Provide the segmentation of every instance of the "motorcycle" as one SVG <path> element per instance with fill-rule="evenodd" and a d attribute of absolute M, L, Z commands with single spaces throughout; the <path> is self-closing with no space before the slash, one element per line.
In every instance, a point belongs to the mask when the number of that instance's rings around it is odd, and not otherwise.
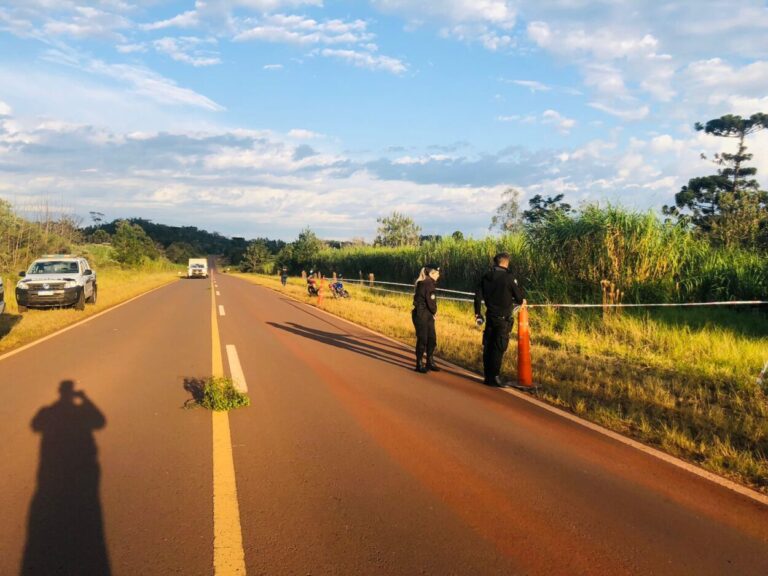
<path fill-rule="evenodd" d="M 334 298 L 349 298 L 350 296 L 348 292 L 344 287 L 343 283 L 340 278 L 334 282 L 329 283 L 329 287 L 330 291 Z"/>
<path fill-rule="evenodd" d="M 308 277 L 307 280 L 307 290 L 309 296 L 319 296 L 319 287 L 317 281 L 314 277 Z"/>

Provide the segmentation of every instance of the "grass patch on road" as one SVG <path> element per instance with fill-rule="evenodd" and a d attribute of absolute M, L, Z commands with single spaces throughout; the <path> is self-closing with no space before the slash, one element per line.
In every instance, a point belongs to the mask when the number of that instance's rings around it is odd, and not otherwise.
<path fill-rule="evenodd" d="M 98 296 L 96 305 L 87 304 L 83 312 L 71 308 L 43 310 L 32 309 L 22 314 L 18 312 L 15 298 L 15 287 L 19 277 L 3 277 L 6 293 L 6 312 L 0 316 L 0 354 L 5 353 L 43 337 L 148 291 L 178 279 L 178 273 L 175 269 L 148 271 L 109 268 L 97 271 L 98 285 Z"/>
<path fill-rule="evenodd" d="M 768 493 L 768 382 L 759 385 L 756 378 L 768 357 L 768 319 L 764 310 L 685 309 L 628 311 L 603 317 L 602 311 L 531 309 L 533 380 L 542 387 L 543 399 L 601 425 Z M 413 346 L 415 340 L 410 316 L 411 296 L 378 293 L 349 284 L 350 300 L 333 300 L 327 290 L 321 307 L 327 311 Z M 475 327 L 470 304 L 441 301 L 437 320 L 438 356 L 478 373 L 482 371 L 481 330 Z M 250 282 L 275 289 L 301 301 L 317 306 L 317 299 L 308 297 L 303 280 L 292 278 L 284 289 L 276 277 L 234 273 Z M 516 349 L 513 341 L 505 358 L 505 374 L 515 375 Z"/>
<path fill-rule="evenodd" d="M 194 379 L 185 380 L 184 387 L 193 397 L 185 404 L 185 408 L 201 407 L 212 411 L 226 411 L 249 406 L 251 401 L 248 395 L 236 390 L 232 379 L 227 377 L 210 377 L 204 380 Z"/>

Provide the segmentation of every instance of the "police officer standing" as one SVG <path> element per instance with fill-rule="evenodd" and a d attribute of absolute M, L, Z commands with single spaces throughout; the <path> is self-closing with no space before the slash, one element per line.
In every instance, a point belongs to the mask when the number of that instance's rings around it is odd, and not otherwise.
<path fill-rule="evenodd" d="M 478 325 L 486 324 L 483 336 L 483 356 L 484 380 L 486 385 L 501 387 L 509 387 L 509 383 L 502 380 L 500 376 L 503 357 L 509 343 L 510 335 L 514 322 L 512 311 L 514 304 L 526 304 L 517 281 L 509 271 L 510 255 L 505 251 L 494 256 L 494 268 L 482 276 L 475 293 L 474 306 L 475 314 Z M 486 307 L 486 320 L 481 313 L 481 304 L 484 300 Z"/>
<path fill-rule="evenodd" d="M 438 266 L 431 264 L 421 269 L 419 277 L 416 282 L 413 303 L 412 319 L 416 332 L 416 364 L 415 371 L 422 373 L 430 371 L 440 371 L 434 362 L 433 356 L 436 346 L 435 315 L 437 314 L 436 283 L 440 274 L 440 270 Z M 423 359 L 426 352 L 426 365 Z"/>

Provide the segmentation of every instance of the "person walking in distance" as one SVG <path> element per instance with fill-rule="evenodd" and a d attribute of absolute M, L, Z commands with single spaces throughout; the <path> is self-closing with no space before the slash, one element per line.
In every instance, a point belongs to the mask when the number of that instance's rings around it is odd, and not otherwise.
<path fill-rule="evenodd" d="M 416 364 L 415 371 L 422 373 L 430 371 L 440 371 L 434 362 L 434 353 L 436 345 L 435 317 L 437 313 L 436 284 L 440 274 L 440 268 L 435 265 L 426 265 L 421 271 L 415 285 L 415 291 L 413 302 L 412 320 L 415 328 L 417 341 L 416 346 Z M 426 352 L 426 363 L 424 363 L 424 356 Z"/>
<path fill-rule="evenodd" d="M 286 267 L 282 267 L 280 273 L 280 280 L 283 287 L 285 287 L 287 283 L 288 276 L 288 272 Z"/>
<path fill-rule="evenodd" d="M 510 255 L 504 251 L 494 256 L 494 267 L 482 276 L 476 290 L 474 301 L 474 308 L 477 325 L 485 325 L 483 336 L 483 357 L 484 381 L 487 386 L 508 387 L 509 383 L 502 380 L 500 374 L 504 354 L 507 349 L 514 322 L 512 311 L 514 304 L 524 305 L 526 301 L 516 279 L 509 271 Z M 482 314 L 481 305 L 484 300 L 486 307 L 486 319 Z"/>

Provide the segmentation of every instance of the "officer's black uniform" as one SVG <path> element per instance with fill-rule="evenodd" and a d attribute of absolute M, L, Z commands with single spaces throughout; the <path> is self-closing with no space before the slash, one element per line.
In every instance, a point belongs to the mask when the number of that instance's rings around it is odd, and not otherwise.
<path fill-rule="evenodd" d="M 486 384 L 499 385 L 497 378 L 500 374 L 503 357 L 509 343 L 510 334 L 514 323 L 512 312 L 514 304 L 523 304 L 523 294 L 514 276 L 505 268 L 497 265 L 482 276 L 475 293 L 474 306 L 476 316 L 481 318 L 481 304 L 484 300 L 486 304 L 486 322 L 483 338 L 483 355 L 484 377 Z"/>
<path fill-rule="evenodd" d="M 417 342 L 416 347 L 416 371 L 425 372 L 429 369 L 436 370 L 433 358 L 434 351 L 436 347 L 435 315 L 437 311 L 437 305 L 435 285 L 434 279 L 428 276 L 423 280 L 417 283 L 413 300 L 412 320 L 416 331 Z M 423 358 L 425 351 L 427 356 L 426 368 L 423 363 Z"/>

